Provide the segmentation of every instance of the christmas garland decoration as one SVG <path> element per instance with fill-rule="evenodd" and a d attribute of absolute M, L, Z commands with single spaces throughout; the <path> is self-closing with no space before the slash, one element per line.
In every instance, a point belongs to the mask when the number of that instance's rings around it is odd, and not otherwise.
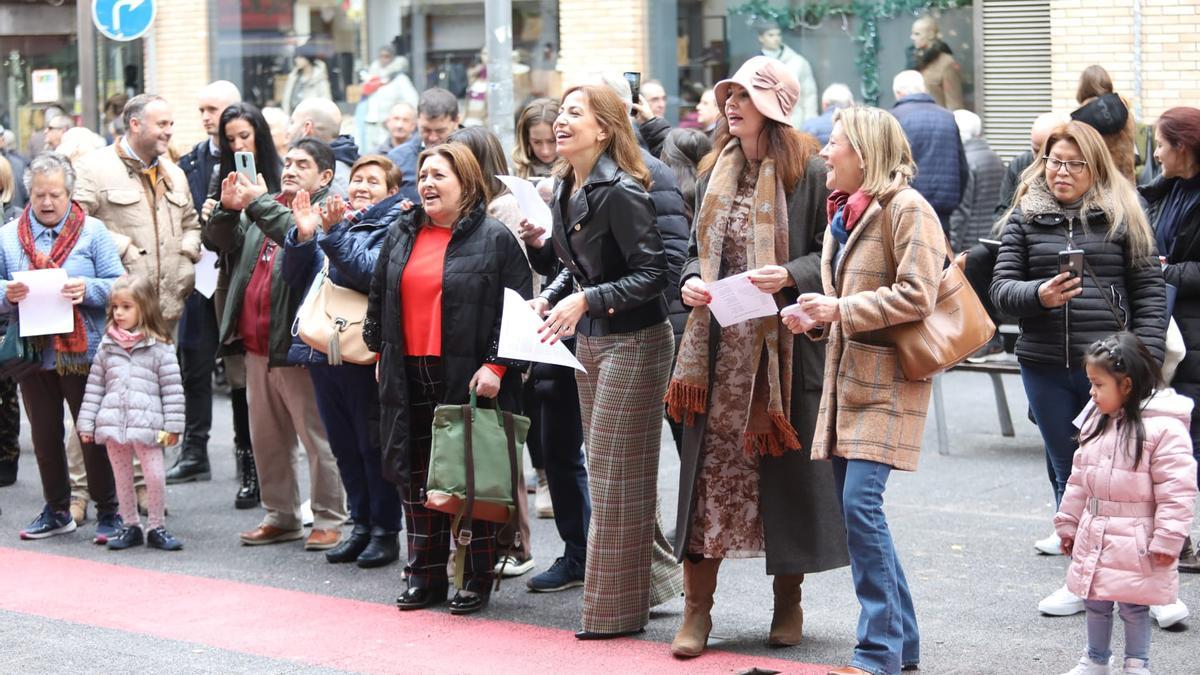
<path fill-rule="evenodd" d="M 915 17 L 930 10 L 963 8 L 973 4 L 972 0 L 852 0 L 846 1 L 816 0 L 804 2 L 801 7 L 780 8 L 769 4 L 769 0 L 748 0 L 743 4 L 733 8 L 730 13 L 748 17 L 748 23 L 773 22 L 783 30 L 817 29 L 826 18 L 840 17 L 847 32 L 849 19 L 856 18 L 856 31 L 850 36 L 856 47 L 855 65 L 861 79 L 861 94 L 864 101 L 871 105 L 878 105 L 880 93 L 878 67 L 879 35 L 879 22 L 905 14 L 911 14 Z"/>

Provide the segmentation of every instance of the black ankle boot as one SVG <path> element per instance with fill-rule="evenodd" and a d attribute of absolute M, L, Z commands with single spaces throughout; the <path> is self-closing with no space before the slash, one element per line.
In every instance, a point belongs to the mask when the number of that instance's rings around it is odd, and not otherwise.
<path fill-rule="evenodd" d="M 398 536 L 398 532 L 388 531 L 378 527 L 373 527 L 370 531 L 369 543 L 357 558 L 356 563 L 360 568 L 373 568 L 386 566 L 398 560 L 400 547 Z"/>
<path fill-rule="evenodd" d="M 202 448 L 193 448 L 185 447 L 178 462 L 166 474 L 166 483 L 170 485 L 198 481 L 211 481 L 211 472 L 206 450 Z"/>
<path fill-rule="evenodd" d="M 371 540 L 370 533 L 370 528 L 364 525 L 355 524 L 349 536 L 334 548 L 326 552 L 325 557 L 329 563 L 345 563 L 354 562 L 367 547 Z"/>
<path fill-rule="evenodd" d="M 235 499 L 235 508 L 240 509 L 249 509 L 258 506 L 260 501 L 260 494 L 258 478 L 252 450 L 246 447 L 237 449 L 239 464 L 241 471 L 240 486 Z"/>

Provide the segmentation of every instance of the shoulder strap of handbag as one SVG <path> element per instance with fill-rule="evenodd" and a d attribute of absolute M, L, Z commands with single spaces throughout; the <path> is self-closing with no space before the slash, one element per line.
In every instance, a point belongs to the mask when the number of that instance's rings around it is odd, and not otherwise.
<path fill-rule="evenodd" d="M 890 220 L 886 218 L 886 222 L 880 222 L 881 234 L 885 255 L 889 264 L 889 268 L 893 273 L 893 282 L 898 274 L 898 267 L 894 251 L 895 247 L 894 238 L 894 234 Z M 953 258 L 953 250 L 948 236 L 943 229 L 946 248 L 946 262 L 952 262 Z M 891 197 L 881 202 L 881 207 L 885 210 L 890 208 Z"/>
<path fill-rule="evenodd" d="M 1085 270 L 1109 308 L 1121 330 L 1125 330 L 1127 325 L 1125 320 L 1103 287 L 1098 280 L 1085 256 L 1083 260 Z"/>
<path fill-rule="evenodd" d="M 515 421 L 511 412 L 503 411 L 502 415 L 507 444 L 510 468 L 511 493 L 513 500 L 513 505 L 509 520 L 497 533 L 498 553 L 503 556 L 506 562 L 513 551 L 521 546 L 520 536 L 519 507 L 516 500 L 525 498 L 523 494 L 519 492 L 520 486 L 518 471 L 518 451 L 516 443 Z M 503 574 L 503 567 L 495 576 L 495 585 L 494 590 L 499 590 Z"/>
<path fill-rule="evenodd" d="M 464 404 L 460 407 L 463 421 L 465 465 L 466 493 L 463 510 L 456 519 L 456 527 L 451 530 L 457 532 L 454 563 L 456 588 L 462 589 L 466 554 L 473 537 L 473 511 L 475 499 L 475 472 L 473 452 L 473 434 L 472 427 L 474 408 L 471 404 Z"/>

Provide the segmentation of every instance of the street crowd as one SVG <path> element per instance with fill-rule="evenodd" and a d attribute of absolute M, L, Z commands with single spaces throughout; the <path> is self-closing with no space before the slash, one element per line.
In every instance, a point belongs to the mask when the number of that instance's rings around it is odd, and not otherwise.
<path fill-rule="evenodd" d="M 918 70 L 897 74 L 891 110 L 856 105 L 846 85 L 829 86 L 812 114 L 796 116 L 798 102 L 815 97 L 780 60 L 756 55 L 707 93 L 687 126 L 670 128 L 661 86 L 648 80 L 636 95 L 622 75 L 603 73 L 568 87 L 560 100 L 533 99 L 518 112 L 512 156 L 484 126 L 460 126 L 459 100 L 442 88 L 423 91 L 418 106 L 397 105 L 383 146 L 360 153 L 328 98 L 307 97 L 274 123 L 227 81 L 200 89 L 198 111 L 208 138 L 178 158 L 169 148 L 179 101 L 137 94 L 114 117 L 112 142 L 49 122 L 45 151 L 22 162 L 11 149 L 0 155 L 0 310 L 10 325 L 0 346 L 0 486 L 16 481 L 20 389 L 45 503 L 19 535 L 28 541 L 75 532 L 94 507 L 93 542 L 118 550 L 143 545 L 174 552 L 188 546 L 168 530 L 164 485 L 209 480 L 214 373 L 228 381 L 239 484 L 233 506 L 262 512 L 239 537 L 247 547 L 302 541 L 331 563 L 383 568 L 401 559 L 400 532 L 406 533 L 401 611 L 447 604 L 454 615 L 486 610 L 498 577 L 531 573 L 529 517 L 553 517 L 564 552 L 525 583 L 535 593 L 583 587 L 579 640 L 607 639 L 641 633 L 653 607 L 683 594 L 686 608 L 670 653 L 688 659 L 705 650 L 722 559 L 764 557 L 775 601 L 766 641 L 781 648 L 802 643 L 804 576 L 849 565 L 861 610 L 853 653 L 837 675 L 918 670 L 921 657 L 916 610 L 882 507 L 889 474 L 917 470 L 932 381 L 906 377 L 887 330 L 931 315 L 946 265 L 961 263 L 994 322 L 1020 325 L 1014 354 L 1044 449 L 1057 514 L 1039 552 L 1072 556 L 1065 582 L 1037 607 L 1048 615 L 1087 613 L 1086 649 L 1070 674 L 1149 673 L 1151 621 L 1172 626 L 1189 614 L 1178 598 L 1179 570 L 1200 571 L 1191 531 L 1197 488 L 1197 399 L 1200 383 L 1200 109 L 1175 106 L 1161 115 L 1142 149 L 1131 109 L 1099 65 L 1082 73 L 1075 111 L 1036 111 L 1029 150 L 1006 164 L 988 147 L 978 115 L 943 107 Z M 517 532 L 477 518 L 468 533 L 425 501 L 435 408 L 473 398 L 531 418 L 527 447 L 537 476 L 531 510 L 521 489 Z M 585 370 L 504 359 L 497 350 L 505 288 L 516 290 L 543 319 L 541 340 L 566 343 Z M 14 327 L 31 291 L 22 272 L 65 269 L 72 332 L 22 340 Z M 306 302 L 336 290 L 359 306 L 362 353 L 315 347 L 302 335 Z M 783 313 L 721 326 L 710 309 L 709 283 L 744 273 Z M 664 416 L 681 458 L 675 527 L 661 524 L 656 486 Z M 498 174 L 531 180 L 553 213 L 549 229 L 530 221 Z M 211 297 L 193 289 L 206 250 L 216 254 L 219 277 Z M 1114 602 L 1126 630 L 1123 658 L 1110 650 Z M 973 359 L 1012 358 L 998 336 Z M 453 546 L 463 549 L 460 583 L 451 597 Z M 306 457 L 310 492 L 303 500 L 295 469 Z M 166 468 L 163 449 L 178 444 L 179 462 Z"/>

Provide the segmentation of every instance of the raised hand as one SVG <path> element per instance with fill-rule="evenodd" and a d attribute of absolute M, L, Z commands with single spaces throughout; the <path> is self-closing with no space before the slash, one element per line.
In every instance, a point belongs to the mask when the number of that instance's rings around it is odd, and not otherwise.
<path fill-rule="evenodd" d="M 299 190 L 293 200 L 291 209 L 297 230 L 297 240 L 302 241 L 307 241 L 313 238 L 317 228 L 321 223 L 322 216 L 319 210 L 311 204 L 310 193 L 306 190 Z"/>

